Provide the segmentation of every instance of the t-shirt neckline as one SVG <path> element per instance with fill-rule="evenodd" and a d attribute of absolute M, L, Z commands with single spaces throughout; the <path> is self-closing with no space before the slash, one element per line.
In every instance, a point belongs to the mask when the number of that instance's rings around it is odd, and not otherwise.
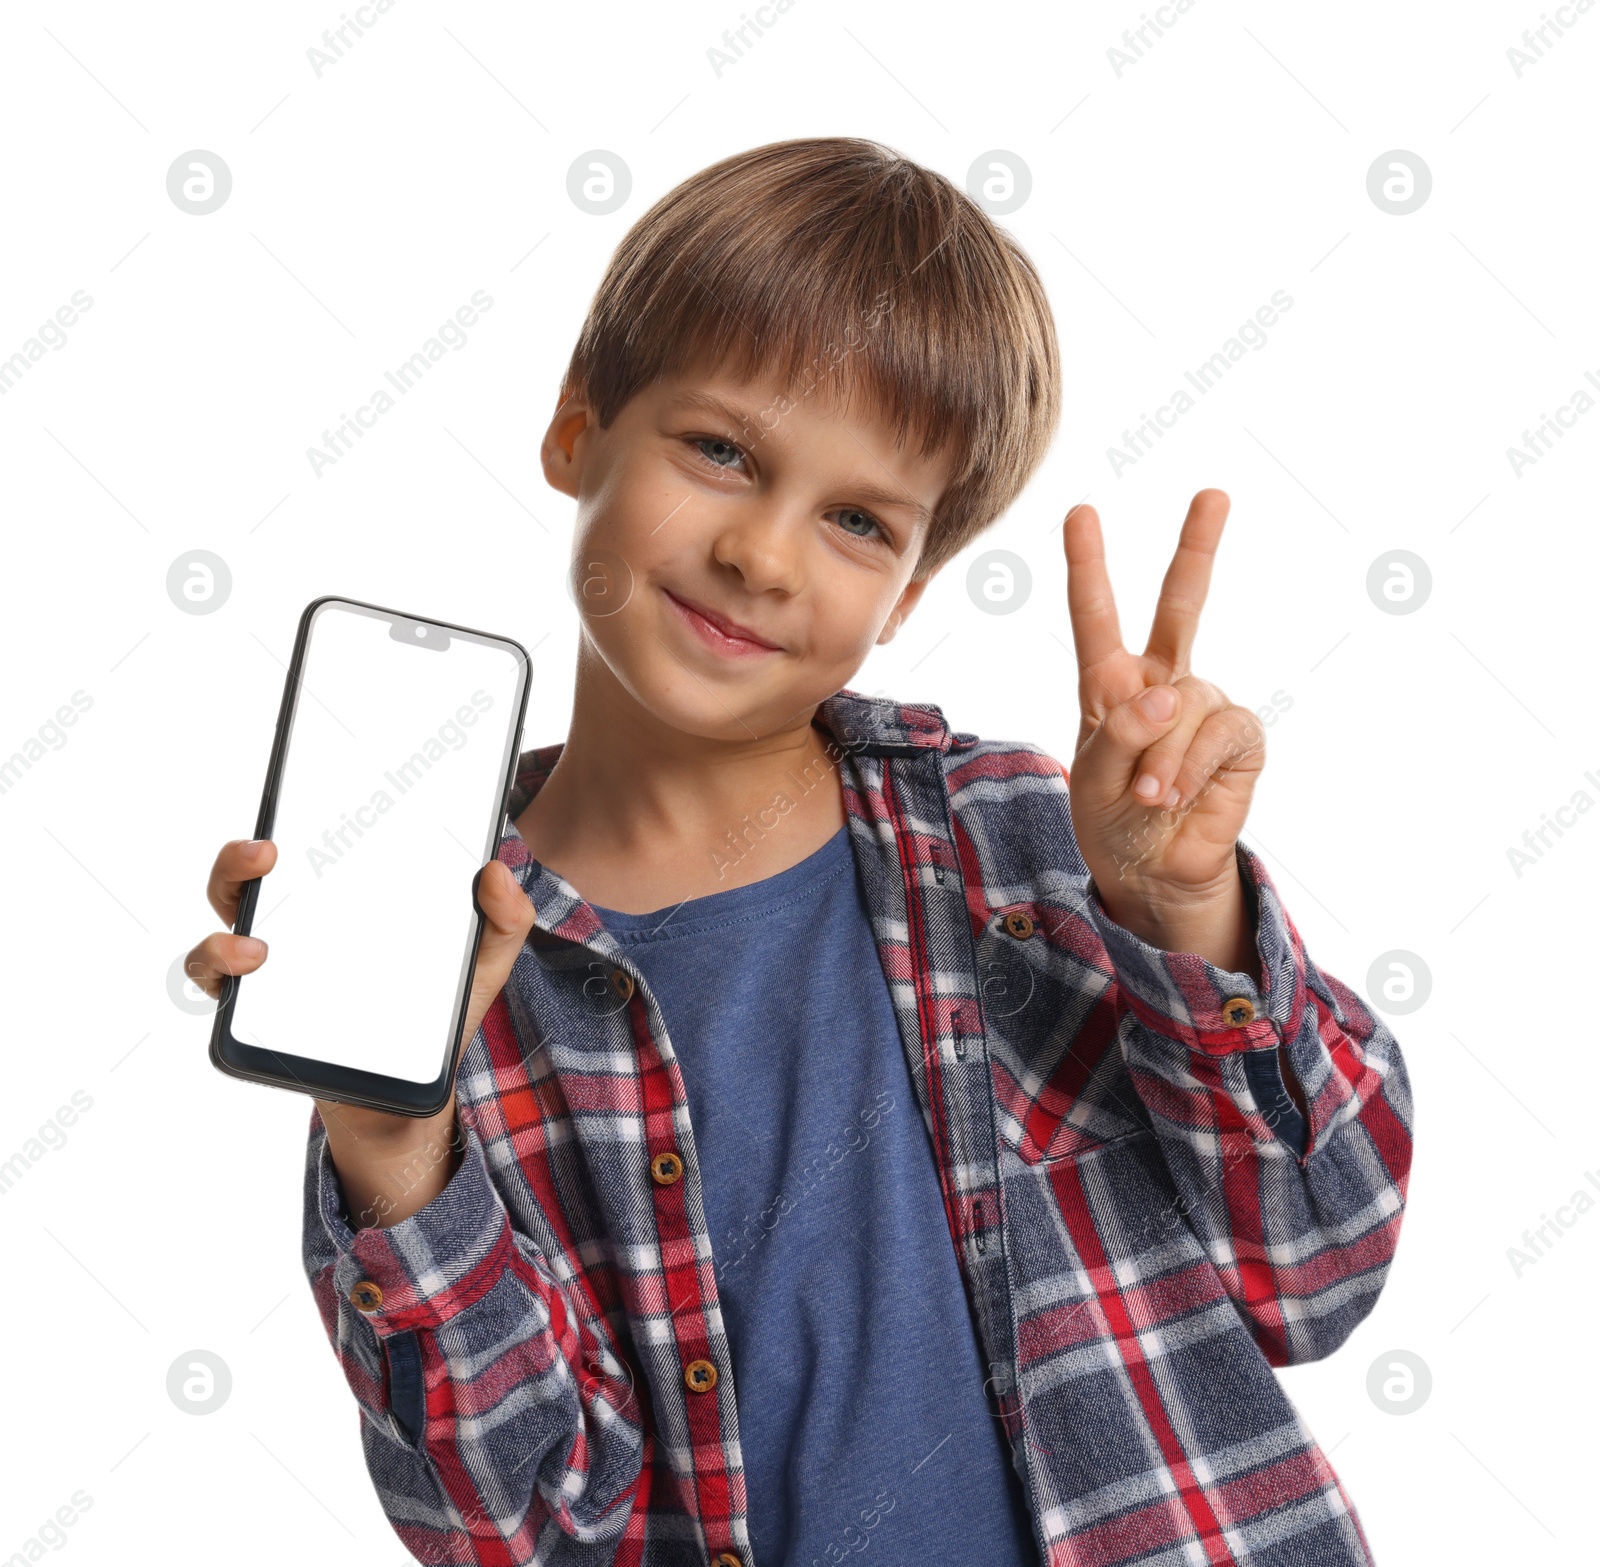
<path fill-rule="evenodd" d="M 604 928 L 615 937 L 649 935 L 664 925 L 661 934 L 686 934 L 703 926 L 766 911 L 807 891 L 836 872 L 851 859 L 848 824 L 843 824 L 827 841 L 805 858 L 770 876 L 645 913 L 630 913 L 588 903 Z"/>

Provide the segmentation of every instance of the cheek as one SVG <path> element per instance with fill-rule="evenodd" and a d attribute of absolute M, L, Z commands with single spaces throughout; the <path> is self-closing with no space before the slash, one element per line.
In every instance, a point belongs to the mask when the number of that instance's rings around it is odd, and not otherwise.
<path fill-rule="evenodd" d="M 568 591 L 585 624 L 603 636 L 610 626 L 622 620 L 639 592 L 639 578 L 625 557 L 604 545 L 590 544 L 575 550 L 569 569 Z"/>
<path fill-rule="evenodd" d="M 649 526 L 643 519 L 650 509 L 645 494 L 647 487 L 627 464 L 613 465 L 602 470 L 582 495 L 575 522 L 575 542 L 584 548 L 605 547 L 630 555 L 637 553 L 643 541 L 649 539 Z"/>
<path fill-rule="evenodd" d="M 570 595 L 589 619 L 624 618 L 647 596 L 649 583 L 661 574 L 660 567 L 683 543 L 685 530 L 681 525 L 687 507 L 668 517 L 680 496 L 663 500 L 661 487 L 630 481 L 626 472 L 611 472 L 596 491 L 586 495 L 576 522 L 569 580 Z"/>
<path fill-rule="evenodd" d="M 818 658 L 830 664 L 858 667 L 871 652 L 889 619 L 896 594 L 886 591 L 882 583 L 859 580 L 833 585 L 819 600 L 817 613 L 813 620 L 813 647 Z"/>

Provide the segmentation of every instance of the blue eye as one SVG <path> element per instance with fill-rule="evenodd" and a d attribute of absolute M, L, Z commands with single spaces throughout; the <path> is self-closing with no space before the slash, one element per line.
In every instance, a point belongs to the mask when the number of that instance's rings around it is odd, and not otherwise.
<path fill-rule="evenodd" d="M 722 437 L 685 437 L 687 441 L 695 447 L 699 456 L 717 471 L 736 471 L 733 461 L 721 461 L 707 453 L 706 448 L 722 448 L 734 458 L 742 460 L 745 454 L 738 444 Z M 872 514 L 859 508 L 840 508 L 838 515 L 865 519 L 869 528 L 859 533 L 852 527 L 841 525 L 841 529 L 854 539 L 870 540 L 874 528 L 883 542 L 892 545 L 893 540 L 888 528 Z"/>
<path fill-rule="evenodd" d="M 871 514 L 858 508 L 844 508 L 841 514 L 846 517 L 853 517 L 864 518 L 871 527 L 877 529 L 879 534 L 888 542 L 889 537 L 888 532 L 882 523 Z M 853 537 L 866 538 L 870 537 L 870 533 L 855 533 L 853 529 L 847 527 L 843 529 Z"/>
<path fill-rule="evenodd" d="M 731 466 L 707 455 L 703 449 L 707 447 L 720 447 L 737 456 L 743 457 L 742 449 L 734 443 L 723 438 L 693 438 L 694 444 L 713 466 L 720 469 Z"/>

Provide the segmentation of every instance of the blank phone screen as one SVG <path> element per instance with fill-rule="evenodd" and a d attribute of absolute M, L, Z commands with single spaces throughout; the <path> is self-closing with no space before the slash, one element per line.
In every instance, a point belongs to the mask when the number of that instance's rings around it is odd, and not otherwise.
<path fill-rule="evenodd" d="M 420 1083 L 436 1082 L 445 1067 L 477 922 L 471 883 L 498 845 L 511 749 L 518 741 L 523 671 L 519 648 L 476 634 L 333 599 L 315 608 L 293 705 L 270 832 L 279 856 L 259 887 L 251 931 L 269 944 L 263 967 L 238 982 L 231 1031 L 241 1043 Z"/>

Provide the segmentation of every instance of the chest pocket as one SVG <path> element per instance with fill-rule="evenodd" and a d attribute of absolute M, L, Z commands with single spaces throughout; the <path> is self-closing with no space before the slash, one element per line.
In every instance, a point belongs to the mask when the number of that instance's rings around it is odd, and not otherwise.
<path fill-rule="evenodd" d="M 1118 1037 L 1118 1000 L 1103 946 L 1092 926 L 1066 904 L 1048 900 L 1008 904 L 991 914 L 976 939 L 980 992 L 996 1081 L 1001 1137 L 1028 1165 L 1062 1159 L 1151 1129 L 1150 1119 L 1127 1074 Z"/>

